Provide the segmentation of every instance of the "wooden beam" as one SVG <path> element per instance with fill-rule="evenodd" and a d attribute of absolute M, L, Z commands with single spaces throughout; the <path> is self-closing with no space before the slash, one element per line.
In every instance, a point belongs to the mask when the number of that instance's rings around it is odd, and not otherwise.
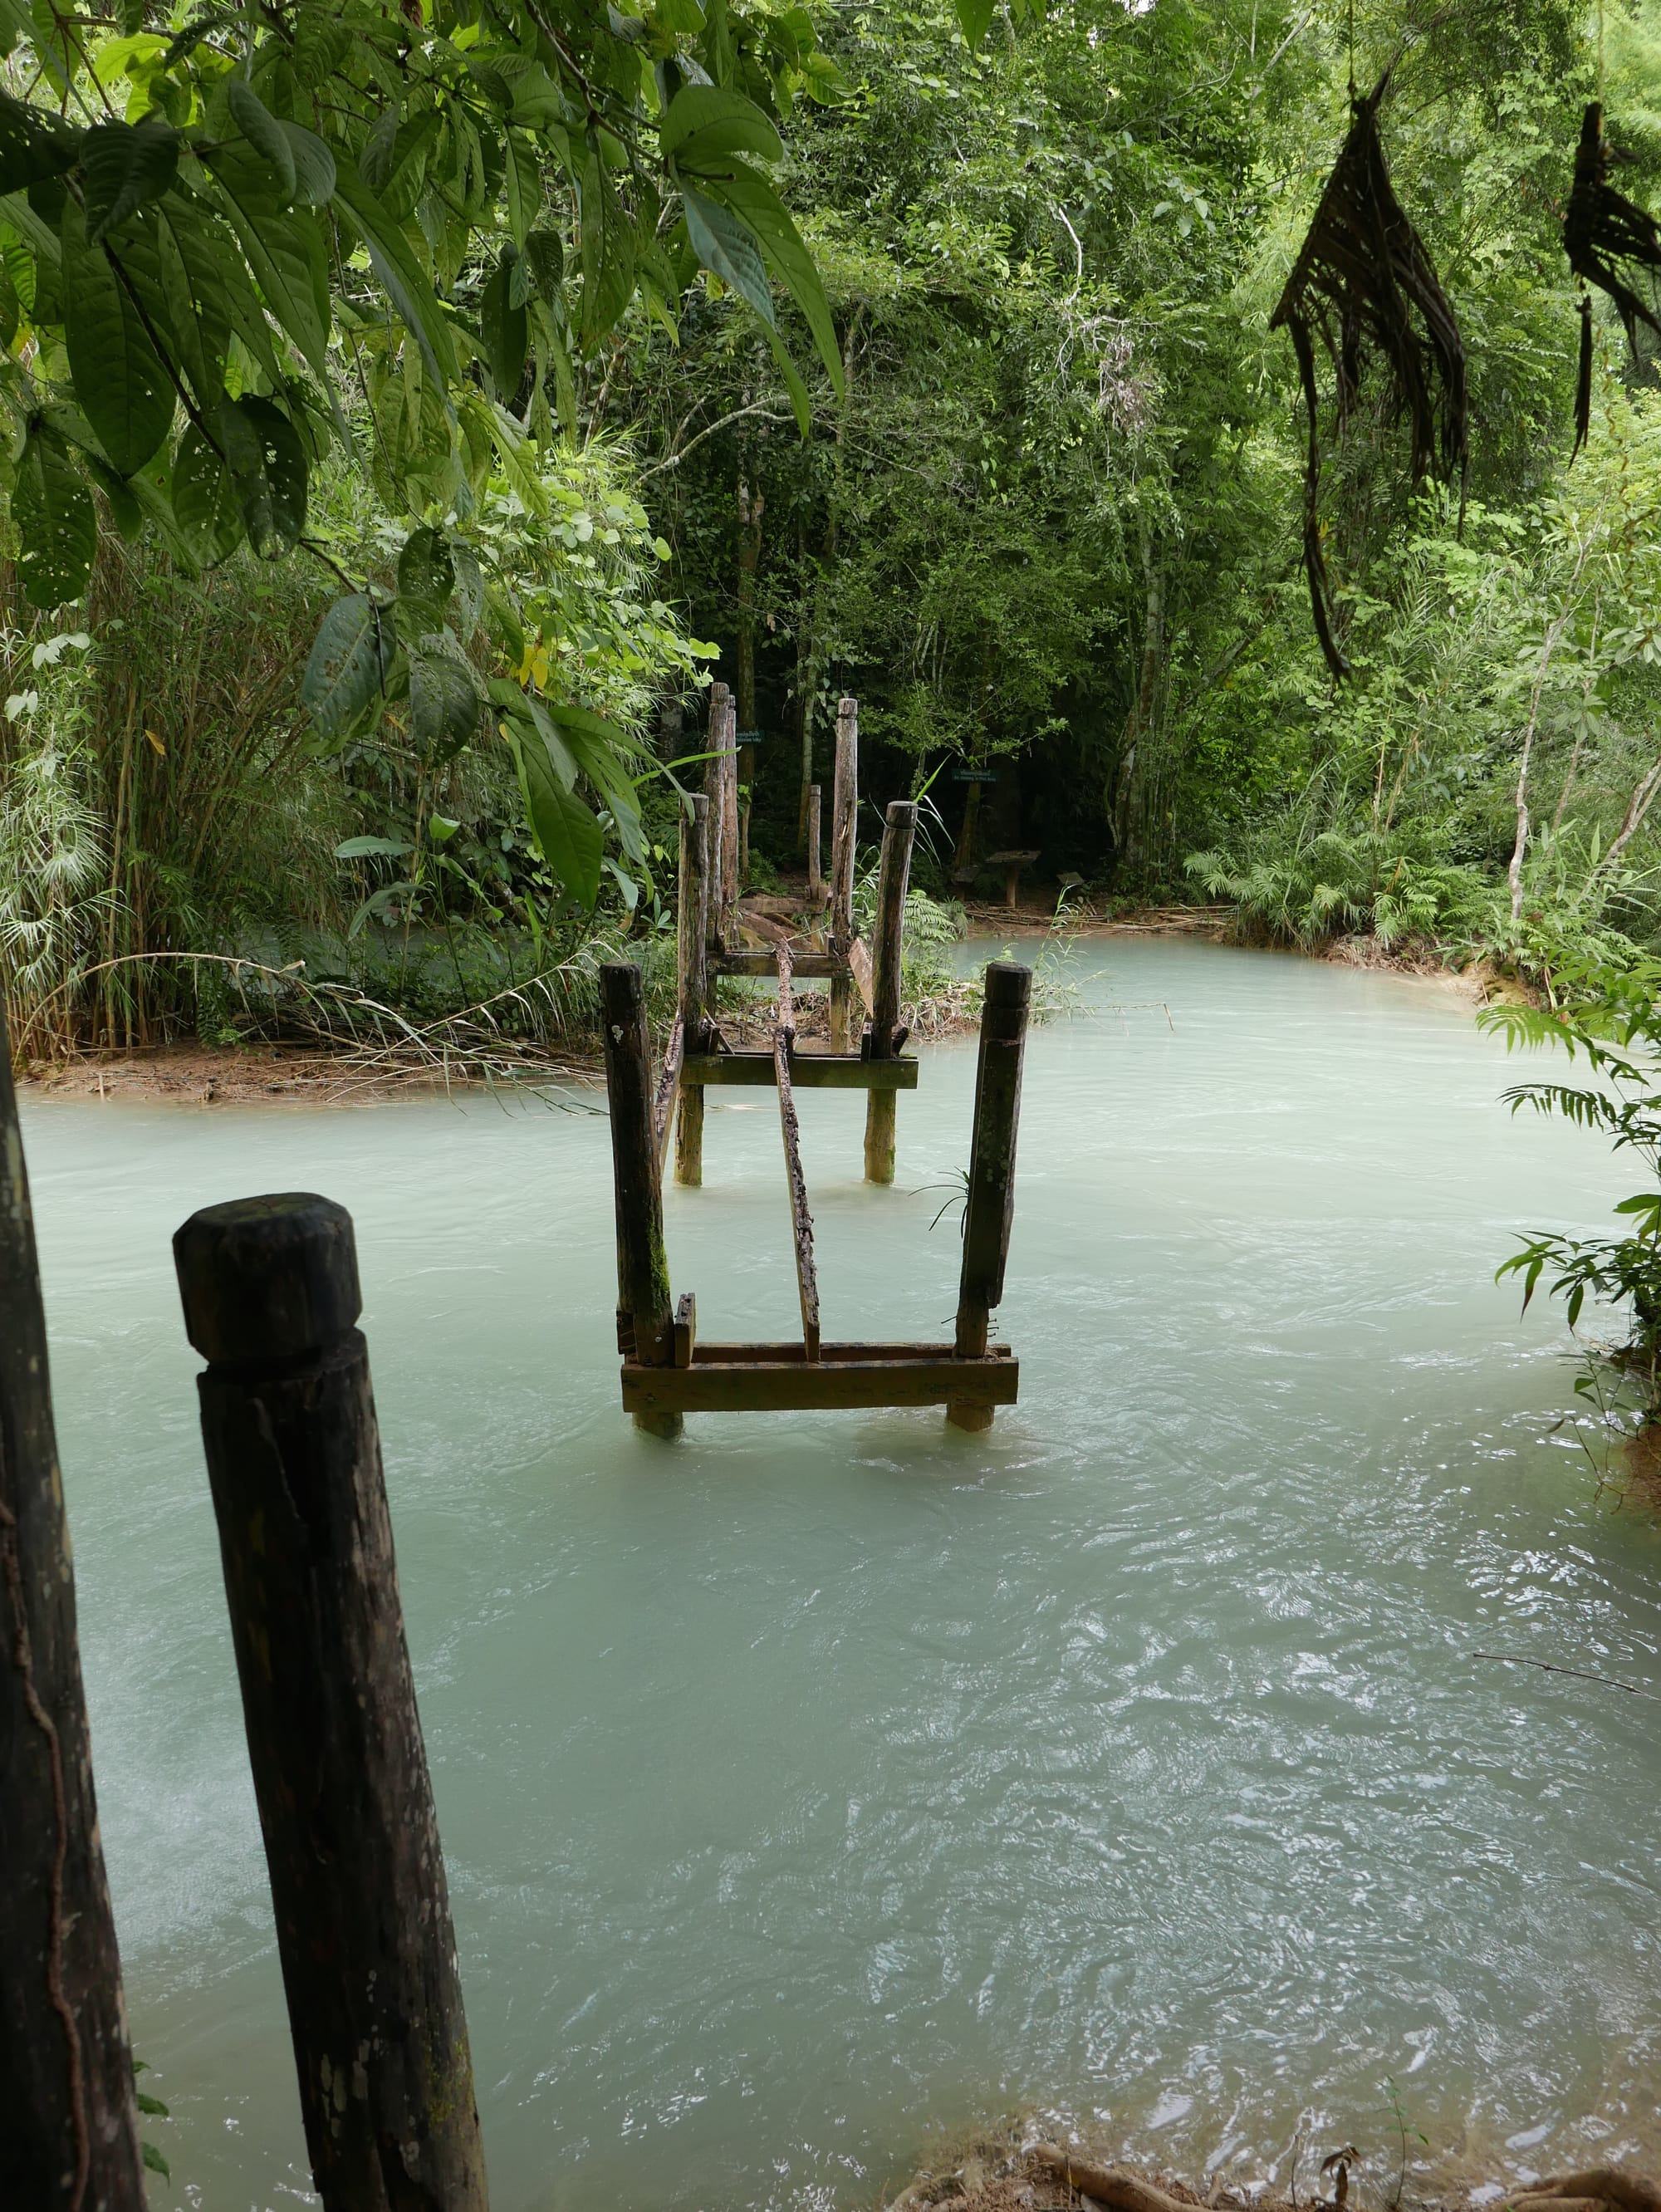
<path fill-rule="evenodd" d="M 972 1358 L 985 1353 L 991 1312 L 1001 1303 L 1013 1212 L 1014 1178 L 1025 1034 L 1033 971 L 1018 963 L 990 962 L 985 974 L 955 1340 L 959 1357 Z M 963 1397 L 949 1405 L 948 1419 L 955 1425 L 973 1431 L 991 1425 L 988 1401 Z"/>
<path fill-rule="evenodd" d="M 740 872 L 740 855 L 737 750 L 737 706 L 730 691 L 726 692 L 719 750 L 721 808 L 718 826 L 721 863 L 721 892 L 719 909 L 719 930 L 723 945 L 737 950 L 737 907 L 744 887 Z"/>
<path fill-rule="evenodd" d="M 709 966 L 717 975 L 771 977 L 777 973 L 777 949 L 741 951 L 734 954 L 717 953 L 711 956 Z M 791 957 L 793 977 L 819 980 L 851 974 L 848 962 L 827 953 L 803 951 L 792 945 Z"/>
<path fill-rule="evenodd" d="M 799 1150 L 799 1126 L 792 1092 L 791 1060 L 795 1036 L 791 989 L 791 967 L 789 944 L 781 944 L 778 951 L 779 1009 L 773 1047 L 787 1184 L 791 1206 L 794 1255 L 806 1360 L 817 1360 L 820 1346 L 820 1313 L 810 1212 L 808 1206 Z"/>
<path fill-rule="evenodd" d="M 848 970 L 857 988 L 867 1017 L 871 1013 L 873 1007 L 873 977 L 870 954 L 863 939 L 856 936 L 850 942 L 848 949 Z"/>
<path fill-rule="evenodd" d="M 858 1090 L 917 1088 L 918 1061 L 909 1056 L 885 1061 L 869 1060 L 856 1054 L 819 1054 L 803 1051 L 794 1055 L 791 1063 L 792 1081 L 796 1090 L 823 1089 Z M 735 1051 L 723 1054 L 686 1055 L 680 1075 L 683 1096 L 689 1086 L 771 1087 L 776 1081 L 775 1061 L 772 1051 Z"/>
<path fill-rule="evenodd" d="M 723 746 L 729 689 L 718 680 L 710 688 L 706 745 L 704 793 L 706 800 L 708 901 L 707 917 L 709 933 L 718 933 L 725 886 L 723 876 L 720 828 L 723 814 Z"/>
<path fill-rule="evenodd" d="M 875 1362 L 928 1364 L 956 1358 L 952 1344 L 936 1341 L 840 1340 L 822 1342 L 819 1357 L 823 1364 L 870 1364 Z M 713 1342 L 694 1344 L 692 1364 L 712 1364 L 721 1365 L 802 1365 L 805 1360 L 802 1342 L 793 1339 L 778 1341 Z M 988 1344 L 986 1358 L 1009 1360 L 1012 1347 L 1006 1342 Z M 625 1346 L 622 1357 L 631 1357 Z"/>
<path fill-rule="evenodd" d="M 693 1364 L 696 1349 L 696 1312 L 694 1294 L 689 1291 L 682 1294 L 677 1303 L 674 1324 L 674 1364 L 678 1368 L 688 1368 Z"/>
<path fill-rule="evenodd" d="M 13 1087 L 9 1044 L 0 1005 L 0 2081 L 4 2091 L 0 2202 L 19 2212 L 144 2212 L 146 2201 L 117 1941 L 101 1848 L 77 1637 L 75 1578 L 54 1431 L 45 1322 L 29 1189 Z"/>
<path fill-rule="evenodd" d="M 853 938 L 852 908 L 858 809 L 858 702 L 851 696 L 843 696 L 838 707 L 833 811 L 828 932 L 831 951 L 846 957 Z M 834 1051 L 846 1053 L 852 1049 L 852 994 L 846 983 L 833 978 L 830 1014 L 831 1044 Z"/>
<path fill-rule="evenodd" d="M 1011 1357 L 959 1360 L 943 1346 L 938 1358 L 855 1360 L 822 1357 L 813 1364 L 715 1357 L 720 1352 L 745 1353 L 753 1346 L 704 1346 L 688 1369 L 649 1368 L 630 1361 L 621 1370 L 624 1408 L 637 1415 L 676 1416 L 687 1413 L 875 1407 L 943 1404 L 985 1408 L 1017 1401 L 1020 1364 Z"/>
<path fill-rule="evenodd" d="M 600 965 L 603 1036 L 611 1124 L 617 1251 L 619 1306 L 632 1318 L 637 1359 L 646 1364 L 671 1364 L 673 1358 L 673 1316 L 670 1280 L 664 1244 L 659 1160 L 657 1152 L 641 973 L 633 963 L 611 960 Z M 637 1424 L 668 1438 L 680 1433 L 675 1415 L 638 1414 Z"/>
<path fill-rule="evenodd" d="M 684 1053 L 683 1018 L 677 1012 L 670 1037 L 655 1095 L 653 1113 L 654 1144 L 661 1173 L 675 1120 L 680 1075 Z"/>
<path fill-rule="evenodd" d="M 328 2212 L 403 2202 L 456 2212 L 487 2212 L 484 2162 L 446 1875 L 403 1619 L 367 1347 L 355 1325 L 361 1303 L 351 1217 L 325 1198 L 292 1194 L 246 1199 L 199 1211 L 179 1229 L 173 1244 L 188 1337 L 209 1363 L 198 1382 L 202 1425 L 314 2189 Z"/>
<path fill-rule="evenodd" d="M 708 797 L 700 793 L 691 798 L 688 811 L 683 811 L 681 827 L 679 908 L 677 917 L 677 975 L 682 1054 L 706 1046 L 710 1006 L 708 964 L 711 889 Z M 701 1090 L 677 1085 L 676 1181 L 683 1186 L 701 1186 L 704 1105 Z"/>
<path fill-rule="evenodd" d="M 894 801 L 887 811 L 880 865 L 872 983 L 867 998 L 871 1018 L 870 1057 L 881 1062 L 896 1053 L 902 981 L 904 916 L 918 811 L 915 802 Z M 879 1186 L 892 1185 L 895 1175 L 897 1102 L 894 1092 L 873 1091 L 868 1094 L 864 1155 L 865 1180 Z"/>

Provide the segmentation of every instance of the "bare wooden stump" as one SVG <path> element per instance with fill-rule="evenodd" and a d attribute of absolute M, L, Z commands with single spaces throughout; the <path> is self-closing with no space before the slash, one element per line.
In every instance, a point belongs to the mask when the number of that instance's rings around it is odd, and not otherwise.
<path fill-rule="evenodd" d="M 809 907 L 816 909 L 825 902 L 825 886 L 821 872 L 821 787 L 815 784 L 809 787 L 808 797 L 807 828 L 807 852 L 808 871 L 807 896 Z"/>
<path fill-rule="evenodd" d="M 986 1352 L 990 1315 L 1001 1302 L 1013 1212 L 1015 1170 L 1021 1084 L 1032 970 L 1015 962 L 992 962 L 986 967 L 955 1348 L 958 1358 L 981 1358 Z M 991 1425 L 992 1409 L 983 1403 L 955 1401 L 948 1406 L 948 1421 L 961 1429 L 979 1430 Z"/>
<path fill-rule="evenodd" d="M 710 908 L 709 804 L 705 796 L 692 799 L 689 816 L 683 812 L 681 831 L 679 909 L 677 918 L 677 966 L 682 1049 L 688 1054 L 705 1051 L 709 1013 L 708 939 Z M 701 1186 L 704 1105 L 702 1088 L 684 1083 L 680 1085 L 676 1132 L 676 1181 L 686 1186 Z"/>
<path fill-rule="evenodd" d="M 876 1060 L 894 1056 L 898 1027 L 902 975 L 904 913 L 918 811 L 913 802 L 894 801 L 888 808 L 882 852 L 873 963 L 870 1057 Z M 888 1090 L 868 1093 L 864 1179 L 878 1185 L 892 1184 L 895 1171 L 897 1091 Z"/>
<path fill-rule="evenodd" d="M 674 1315 L 663 1231 L 660 1171 L 653 1126 L 653 1097 L 641 973 L 629 962 L 606 962 L 600 971 L 604 1054 L 610 1115 L 615 1206 L 619 1309 L 632 1323 L 634 1358 L 645 1365 L 674 1364 Z M 683 1425 L 678 1413 L 636 1413 L 636 1425 L 667 1439 L 680 1435 Z"/>
<path fill-rule="evenodd" d="M 56 1448 L 33 1215 L 10 1071 L 9 1042 L 0 1012 L 0 2203 L 24 2212 L 144 2212 L 145 2200 L 118 1948 L 100 1846 L 78 1645 L 71 1553 Z"/>
<path fill-rule="evenodd" d="M 843 696 L 838 707 L 833 806 L 829 927 L 831 949 L 840 959 L 847 958 L 853 935 L 852 908 L 858 797 L 858 702 L 851 696 Z M 849 980 L 836 975 L 830 985 L 830 1049 L 846 1053 L 853 1048 L 852 989 Z"/>
<path fill-rule="evenodd" d="M 405 1638 L 371 1384 L 350 1216 L 327 1199 L 304 1194 L 250 1199 L 198 1212 L 177 1232 L 173 1246 L 188 1337 L 209 1364 L 198 1382 L 202 1421 L 313 2180 L 327 2212 L 486 2212 L 484 2163 L 446 1876 Z"/>

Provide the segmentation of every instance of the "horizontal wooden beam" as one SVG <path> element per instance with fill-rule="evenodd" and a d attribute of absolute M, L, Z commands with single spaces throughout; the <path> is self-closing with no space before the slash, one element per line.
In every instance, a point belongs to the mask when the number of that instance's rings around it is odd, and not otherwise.
<path fill-rule="evenodd" d="M 834 1354 L 859 1347 L 822 1346 L 818 1361 L 795 1360 L 750 1359 L 743 1356 L 762 1346 L 699 1345 L 690 1368 L 656 1368 L 627 1361 L 621 1372 L 624 1409 L 633 1413 L 844 1409 L 973 1402 L 991 1406 L 1013 1404 L 1018 1395 L 1019 1364 L 1013 1358 L 955 1358 L 948 1352 L 935 1358 L 850 1359 Z"/>
<path fill-rule="evenodd" d="M 858 1055 L 804 1053 L 797 1054 L 791 1062 L 793 1084 L 797 1090 L 821 1088 L 859 1091 L 912 1089 L 917 1088 L 918 1063 L 913 1057 L 867 1061 Z M 771 1052 L 736 1051 L 725 1054 L 687 1055 L 681 1069 L 681 1085 L 698 1088 L 711 1085 L 774 1087 L 774 1059 Z"/>
<path fill-rule="evenodd" d="M 771 977 L 777 974 L 778 955 L 776 950 L 710 953 L 709 969 L 720 975 Z M 797 979 L 846 976 L 852 973 L 848 962 L 827 952 L 803 951 L 791 953 L 792 973 Z"/>
<path fill-rule="evenodd" d="M 824 1364 L 869 1364 L 876 1362 L 930 1363 L 956 1357 L 952 1344 L 937 1341 L 843 1340 L 822 1344 L 818 1358 Z M 798 1366 L 805 1363 L 804 1347 L 799 1340 L 694 1343 L 691 1364 Z M 1007 1361 L 1012 1358 L 1009 1343 L 989 1345 L 985 1358 Z"/>

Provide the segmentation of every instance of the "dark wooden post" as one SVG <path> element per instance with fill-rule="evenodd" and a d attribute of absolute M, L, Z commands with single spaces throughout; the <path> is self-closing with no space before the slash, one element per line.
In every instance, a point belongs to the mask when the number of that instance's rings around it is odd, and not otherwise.
<path fill-rule="evenodd" d="M 825 889 L 821 870 L 821 787 L 815 783 L 809 789 L 806 832 L 808 869 L 807 897 L 809 908 L 816 909 L 824 904 Z"/>
<path fill-rule="evenodd" d="M 620 1312 L 629 1317 L 635 1359 L 645 1365 L 674 1364 L 674 1313 L 664 1239 L 659 1162 L 654 1139 L 652 1085 L 640 969 L 630 962 L 606 962 L 600 968 L 605 1066 L 609 1103 L 615 1188 Z M 682 1432 L 682 1416 L 674 1412 L 635 1413 L 635 1424 L 660 1437 L 673 1437 Z"/>
<path fill-rule="evenodd" d="M 846 959 L 852 938 L 852 908 L 858 793 L 858 702 L 846 696 L 839 701 L 833 800 L 829 933 L 832 952 L 840 959 Z M 830 1041 L 832 1051 L 846 1054 L 852 1049 L 852 983 L 847 976 L 834 976 L 830 986 Z"/>
<path fill-rule="evenodd" d="M 737 949 L 737 908 L 743 886 L 740 872 L 737 776 L 736 743 L 737 707 L 730 692 L 724 703 L 719 756 L 721 773 L 721 806 L 718 824 L 720 865 L 719 932 L 722 944 L 730 951 Z"/>
<path fill-rule="evenodd" d="M 709 805 L 701 794 L 691 799 L 689 815 L 683 811 L 681 828 L 679 910 L 677 919 L 677 966 L 683 1057 L 704 1051 L 708 1022 L 709 854 Z M 702 1086 L 682 1080 L 680 1090 L 676 1131 L 676 1182 L 694 1187 L 701 1185 L 705 1099 Z"/>
<path fill-rule="evenodd" d="M 874 944 L 870 1057 L 885 1060 L 894 1055 L 902 976 L 904 913 L 918 811 L 915 803 L 896 800 L 888 807 L 882 842 Z M 864 1179 L 876 1184 L 891 1185 L 895 1176 L 896 1091 L 888 1089 L 868 1091 Z"/>
<path fill-rule="evenodd" d="M 117 1942 L 100 1841 L 78 1645 L 71 1552 L 57 1455 L 34 1231 L 3 1011 L 0 1014 L 0 2205 L 29 2212 L 144 2212 L 145 2197 Z"/>
<path fill-rule="evenodd" d="M 729 692 L 726 684 L 717 681 L 710 686 L 706 746 L 705 792 L 708 810 L 706 862 L 709 881 L 708 920 L 711 934 L 719 934 L 725 887 L 723 876 L 720 827 L 724 814 L 724 744 Z"/>
<path fill-rule="evenodd" d="M 355 1324 L 361 1306 L 352 1220 L 343 1207 L 311 1194 L 252 1197 L 197 1212 L 175 1234 L 173 1249 L 189 1340 L 209 1364 L 198 1379 L 201 1417 L 314 2186 L 328 2212 L 485 2212 L 488 2191 L 446 1875 L 404 1632 L 366 1342 Z"/>
<path fill-rule="evenodd" d="M 1011 962 L 992 962 L 985 969 L 985 987 L 955 1349 L 959 1358 L 979 1358 L 986 1352 L 990 1315 L 1001 1302 L 1013 1212 L 1015 1166 L 1025 1033 L 1033 974 L 1028 967 Z M 961 1429 L 978 1430 L 991 1426 L 993 1407 L 956 1399 L 949 1403 L 947 1420 Z"/>

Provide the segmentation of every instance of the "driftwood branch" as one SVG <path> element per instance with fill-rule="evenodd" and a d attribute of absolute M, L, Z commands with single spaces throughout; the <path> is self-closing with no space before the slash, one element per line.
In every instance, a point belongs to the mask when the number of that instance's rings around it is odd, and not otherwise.
<path fill-rule="evenodd" d="M 1192 2209 L 1144 2178 L 1122 2167 L 1103 2166 L 1058 2146 L 1039 2145 L 1030 2153 L 1032 2162 L 1051 2178 L 1117 2212 L 1192 2212 Z"/>

